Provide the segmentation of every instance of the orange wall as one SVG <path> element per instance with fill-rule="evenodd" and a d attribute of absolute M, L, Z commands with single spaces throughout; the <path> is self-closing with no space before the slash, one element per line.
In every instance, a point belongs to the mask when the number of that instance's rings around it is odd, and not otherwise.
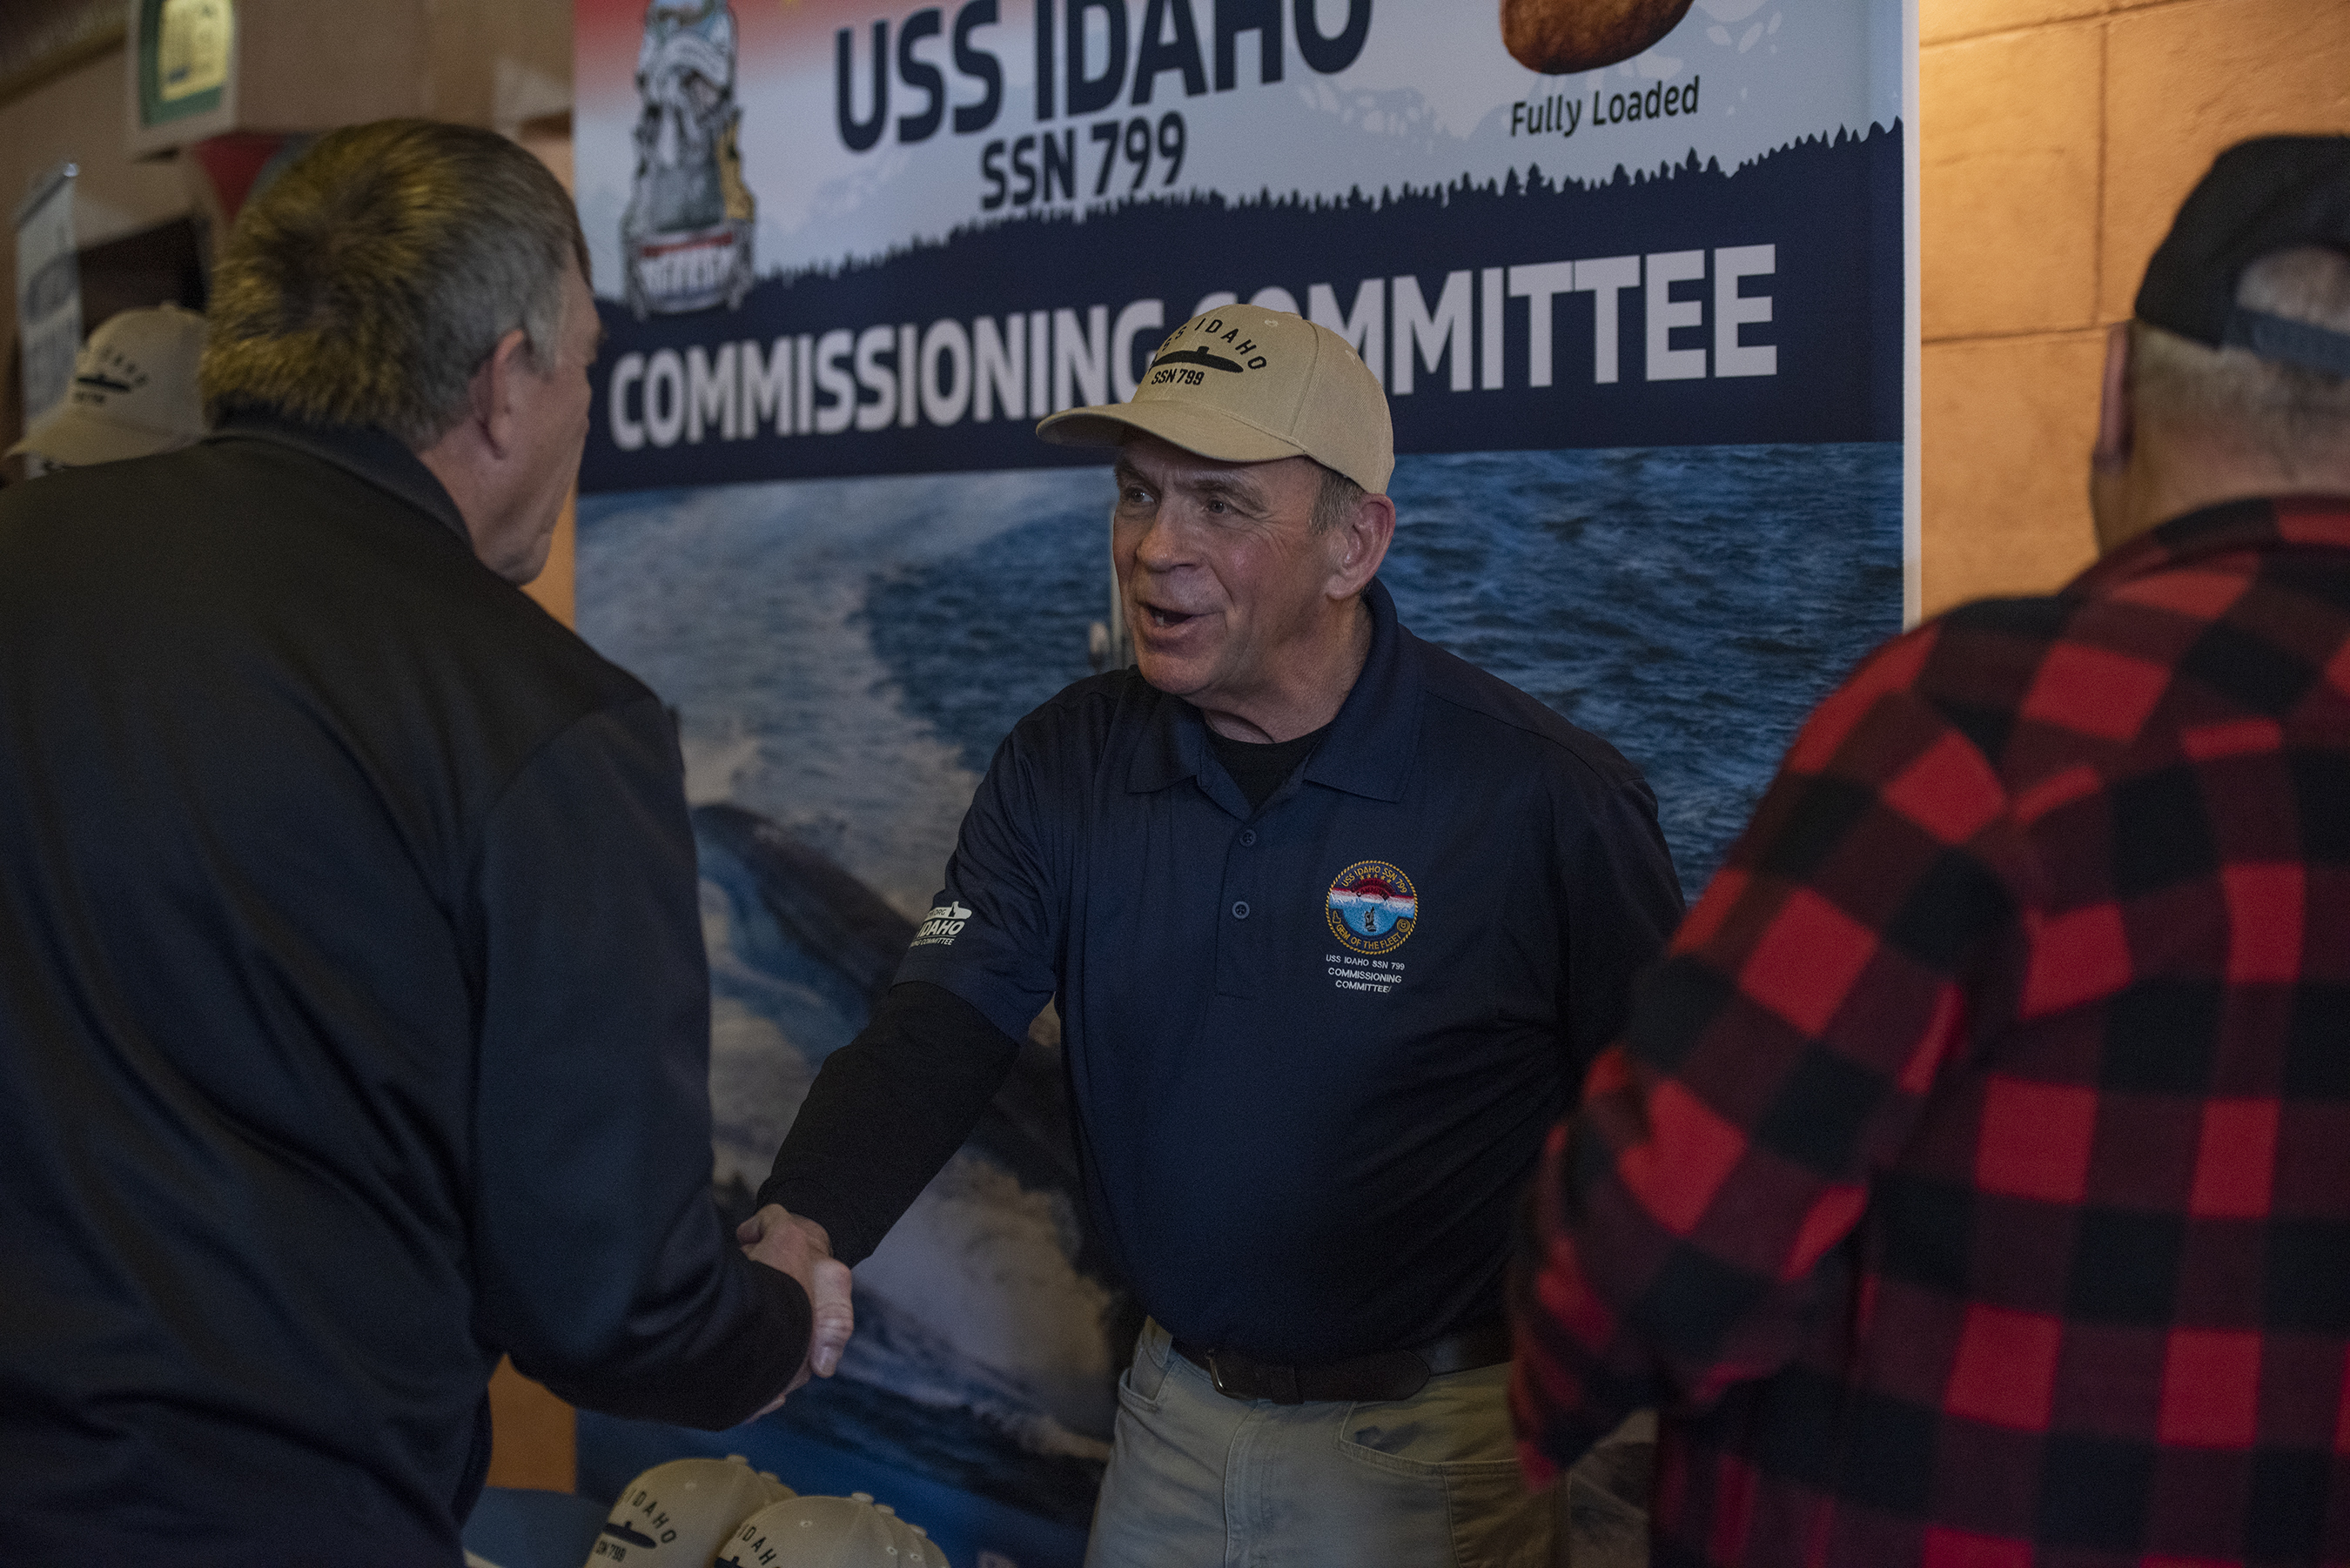
<path fill-rule="evenodd" d="M 2087 563 L 2094 552 L 2085 498 L 2087 452 L 2093 439 L 2106 325 L 2128 317 L 2142 270 L 2183 197 L 2222 147 L 2270 131 L 2350 131 L 2350 5 L 2342 0 L 1919 0 L 1923 431 L 1922 601 L 1927 614 L 1988 594 L 2048 591 Z"/>

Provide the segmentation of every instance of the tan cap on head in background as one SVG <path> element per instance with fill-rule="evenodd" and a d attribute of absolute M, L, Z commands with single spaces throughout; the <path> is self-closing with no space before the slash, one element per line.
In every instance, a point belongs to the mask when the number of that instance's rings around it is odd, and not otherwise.
<path fill-rule="evenodd" d="M 636 1476 L 616 1501 L 598 1536 L 598 1552 L 587 1560 L 590 1568 L 618 1560 L 651 1568 L 709 1568 L 748 1515 L 795 1495 L 772 1476 L 753 1470 L 743 1455 L 723 1458 L 685 1458 L 659 1464 Z"/>
<path fill-rule="evenodd" d="M 905 1524 L 876 1508 L 869 1494 L 856 1493 L 849 1497 L 799 1497 L 764 1508 L 743 1521 L 717 1559 L 718 1568 L 919 1568 L 901 1547 Z"/>
<path fill-rule="evenodd" d="M 33 426 L 6 456 L 30 452 L 55 465 L 78 466 L 149 455 L 189 445 L 206 433 L 195 379 L 204 340 L 204 317 L 178 306 L 163 305 L 120 312 L 97 327 L 80 350 L 67 402 Z"/>
<path fill-rule="evenodd" d="M 923 1528 L 898 1517 L 891 1506 L 877 1503 L 874 1510 L 888 1521 L 900 1551 L 899 1562 L 906 1568 L 950 1568 L 942 1552 L 929 1540 Z"/>
<path fill-rule="evenodd" d="M 1176 329 L 1159 347 L 1129 402 L 1070 409 L 1045 418 L 1036 428 L 1040 438 L 1055 444 L 1114 447 L 1137 430 L 1206 458 L 1236 462 L 1267 462 L 1302 454 L 1340 473 L 1371 493 L 1384 493 L 1394 465 L 1392 424 L 1385 395 L 1372 372 L 1336 333 L 1289 312 L 1237 304 L 1197 316 Z"/>

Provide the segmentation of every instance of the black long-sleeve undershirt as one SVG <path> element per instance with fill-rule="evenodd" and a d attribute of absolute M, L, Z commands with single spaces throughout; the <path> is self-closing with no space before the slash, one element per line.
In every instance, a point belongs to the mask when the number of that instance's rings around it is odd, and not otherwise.
<path fill-rule="evenodd" d="M 836 1258 L 851 1267 L 866 1259 L 970 1134 L 1015 1063 L 1020 1044 L 952 992 L 926 981 L 908 981 L 889 989 L 858 1037 L 826 1059 L 757 1196 L 760 1206 L 775 1203 L 825 1226 Z"/>

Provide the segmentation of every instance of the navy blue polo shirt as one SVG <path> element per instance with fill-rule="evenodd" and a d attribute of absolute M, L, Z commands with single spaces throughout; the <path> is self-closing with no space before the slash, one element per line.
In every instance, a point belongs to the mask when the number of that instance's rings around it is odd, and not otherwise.
<path fill-rule="evenodd" d="M 1090 1206 L 1112 1255 L 1150 1313 L 1180 1338 L 1305 1365 L 1419 1343 L 1498 1314 L 1513 1210 L 1544 1137 L 1592 1057 L 1621 1029 L 1633 977 L 1660 951 L 1682 908 L 1648 786 L 1619 753 L 1524 694 L 1402 629 L 1383 585 L 1365 594 L 1375 628 L 1367 663 L 1324 742 L 1304 767 L 1254 811 L 1213 753 L 1200 711 L 1128 670 L 1077 682 L 1022 721 L 999 749 L 966 818 L 941 890 L 897 975 L 946 987 L 1016 1038 L 1050 996 L 1059 997 Z"/>

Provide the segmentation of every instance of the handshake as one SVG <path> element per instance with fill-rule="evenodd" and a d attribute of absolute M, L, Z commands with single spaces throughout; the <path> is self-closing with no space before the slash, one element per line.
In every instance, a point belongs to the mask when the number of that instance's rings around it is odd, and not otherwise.
<path fill-rule="evenodd" d="M 850 1270 L 833 1257 L 827 1229 L 812 1220 L 792 1214 L 779 1205 L 768 1205 L 742 1224 L 735 1234 L 747 1256 L 793 1277 L 806 1292 L 812 1306 L 812 1324 L 807 1355 L 790 1383 L 756 1414 L 763 1416 L 784 1405 L 786 1397 L 815 1376 L 832 1376 L 854 1328 Z"/>

